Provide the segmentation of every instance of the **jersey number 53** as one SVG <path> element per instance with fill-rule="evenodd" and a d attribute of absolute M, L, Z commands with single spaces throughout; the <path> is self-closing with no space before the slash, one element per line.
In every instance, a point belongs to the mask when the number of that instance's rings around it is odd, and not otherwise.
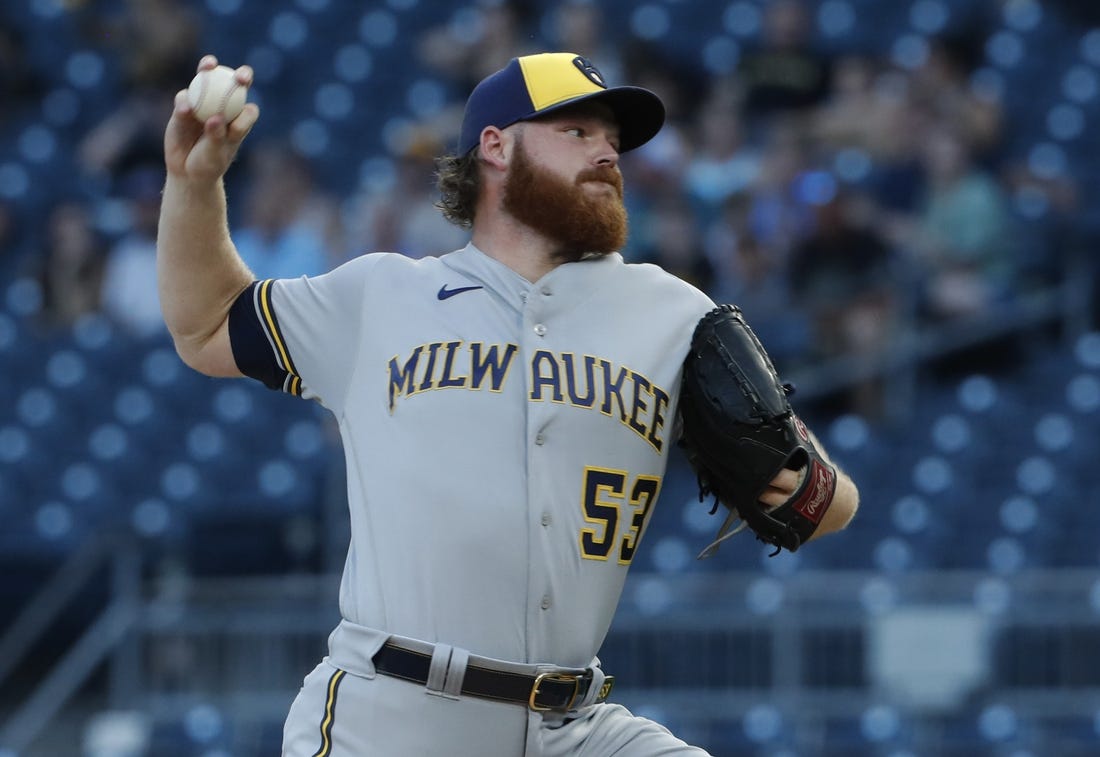
<path fill-rule="evenodd" d="M 608 561 L 613 553 L 619 564 L 628 565 L 632 560 L 652 506 L 657 497 L 661 482 L 660 477 L 643 475 L 633 478 L 625 471 L 586 466 L 584 473 L 581 505 L 585 522 L 593 526 L 581 529 L 579 541 L 581 556 L 586 559 Z M 620 519 L 628 525 L 620 537 Z"/>

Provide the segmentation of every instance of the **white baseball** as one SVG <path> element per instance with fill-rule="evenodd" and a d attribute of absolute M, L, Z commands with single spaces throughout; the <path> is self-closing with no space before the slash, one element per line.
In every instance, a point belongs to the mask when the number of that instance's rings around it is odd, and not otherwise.
<path fill-rule="evenodd" d="M 220 65 L 212 69 L 200 71 L 193 79 L 188 88 L 189 101 L 196 118 L 203 122 L 216 114 L 223 113 L 227 121 L 231 121 L 239 115 L 246 103 L 247 89 L 236 80 L 234 69 L 227 66 Z"/>

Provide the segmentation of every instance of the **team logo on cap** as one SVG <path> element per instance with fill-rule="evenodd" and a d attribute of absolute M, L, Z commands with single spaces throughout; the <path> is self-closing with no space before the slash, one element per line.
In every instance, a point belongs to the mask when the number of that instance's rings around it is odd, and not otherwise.
<path fill-rule="evenodd" d="M 606 85 L 601 74 L 595 66 L 586 58 L 582 56 L 578 56 L 573 59 L 573 63 L 582 73 L 588 79 L 601 88 L 606 88 Z"/>

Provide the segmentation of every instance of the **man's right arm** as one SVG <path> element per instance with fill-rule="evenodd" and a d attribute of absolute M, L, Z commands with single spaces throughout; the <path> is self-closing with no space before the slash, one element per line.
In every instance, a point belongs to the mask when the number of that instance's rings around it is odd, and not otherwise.
<path fill-rule="evenodd" d="M 242 376 L 233 357 L 228 328 L 228 314 L 235 299 L 253 280 L 253 276 L 238 255 L 229 234 L 223 178 L 240 145 L 258 118 L 258 107 L 251 103 L 228 125 L 220 114 L 202 123 L 193 117 L 185 90 L 177 93 L 174 110 L 165 132 L 165 159 L 167 175 L 161 206 L 157 243 L 157 279 L 163 316 L 181 359 L 192 368 L 210 376 Z M 237 69 L 238 79 L 246 86 L 251 84 L 252 71 L 247 67 Z M 205 56 L 199 64 L 199 70 L 213 68 L 218 62 L 213 56 Z"/>

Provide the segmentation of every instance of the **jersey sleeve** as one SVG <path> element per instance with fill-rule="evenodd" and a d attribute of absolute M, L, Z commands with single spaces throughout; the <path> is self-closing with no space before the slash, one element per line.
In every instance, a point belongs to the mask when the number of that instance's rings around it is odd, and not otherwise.
<path fill-rule="evenodd" d="M 260 381 L 269 388 L 316 400 L 339 415 L 354 369 L 363 326 L 364 289 L 374 261 L 370 255 L 357 258 L 321 276 L 290 279 L 269 279 L 253 282 L 236 300 L 230 310 L 229 329 L 234 359 L 243 374 Z"/>

